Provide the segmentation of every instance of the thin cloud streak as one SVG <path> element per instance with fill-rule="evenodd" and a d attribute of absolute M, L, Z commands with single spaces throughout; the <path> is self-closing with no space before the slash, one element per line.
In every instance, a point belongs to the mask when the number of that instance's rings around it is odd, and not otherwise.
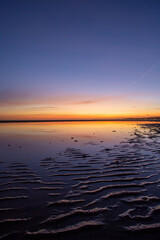
<path fill-rule="evenodd" d="M 160 63 L 159 61 L 158 63 L 155 63 L 157 64 L 150 66 L 152 67 L 149 67 L 147 71 L 143 73 L 140 77 L 133 81 L 123 89 L 122 88 L 121 92 L 125 91 L 129 89 L 135 85 L 140 82 L 151 73 L 155 70 L 154 69 L 158 68 L 157 67 Z"/>
<path fill-rule="evenodd" d="M 1 91 L 0 94 L 0 105 L 1 107 L 5 107 L 16 106 L 14 107 L 20 106 L 35 109 L 42 108 L 46 109 L 57 108 L 58 104 L 69 105 L 77 105 L 75 104 L 82 105 L 80 104 L 85 105 L 93 104 L 106 101 L 112 101 L 117 100 L 124 99 L 130 96 L 129 94 L 119 95 L 112 95 L 104 97 L 94 96 L 90 96 L 90 97 L 82 95 L 71 95 L 55 96 L 54 94 L 51 96 L 46 96 L 46 94 L 36 93 L 25 91 Z"/>

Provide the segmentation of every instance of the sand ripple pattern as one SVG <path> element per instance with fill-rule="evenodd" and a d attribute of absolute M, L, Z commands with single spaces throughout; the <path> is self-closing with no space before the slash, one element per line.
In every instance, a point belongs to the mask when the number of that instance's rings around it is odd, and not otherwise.
<path fill-rule="evenodd" d="M 37 162 L 37 166 L 33 168 L 26 163 L 18 162 L 5 163 L 5 161 L 1 161 L 0 180 L 0 226 L 2 230 L 0 239 L 75 239 L 80 234 L 87 239 L 97 239 L 99 235 L 102 239 L 106 239 L 106 236 L 112 239 L 128 239 L 128 236 L 133 235 L 138 239 L 142 233 L 147 236 L 153 236 L 147 234 L 155 234 L 155 238 L 159 239 L 160 221 L 160 152 L 160 124 L 142 124 L 139 129 L 135 128 L 129 139 L 111 148 L 104 147 L 105 142 L 100 146 L 96 156 L 85 152 L 80 148 L 68 148 L 58 153 L 53 157 L 48 157 Z"/>

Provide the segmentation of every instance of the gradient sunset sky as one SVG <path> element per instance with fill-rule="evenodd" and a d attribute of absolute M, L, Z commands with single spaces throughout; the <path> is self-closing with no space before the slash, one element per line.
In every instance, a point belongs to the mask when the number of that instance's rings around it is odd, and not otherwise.
<path fill-rule="evenodd" d="M 1 48 L 0 59 L 0 120 L 15 119 L 80 119 L 160 116 L 160 0 L 154 0 L 0 0 L 0 44 Z"/>

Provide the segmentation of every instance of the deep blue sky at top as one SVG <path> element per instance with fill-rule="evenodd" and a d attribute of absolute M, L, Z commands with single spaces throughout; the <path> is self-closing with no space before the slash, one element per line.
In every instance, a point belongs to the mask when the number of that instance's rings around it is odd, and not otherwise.
<path fill-rule="evenodd" d="M 99 95 L 104 96 L 125 93 L 139 92 L 144 93 L 157 92 L 160 87 L 160 65 L 157 65 L 154 69 L 154 65 L 160 62 L 160 0 L 0 0 L 0 44 L 1 48 L 0 61 L 0 92 L 10 91 L 31 91 L 37 94 L 72 94 Z"/>

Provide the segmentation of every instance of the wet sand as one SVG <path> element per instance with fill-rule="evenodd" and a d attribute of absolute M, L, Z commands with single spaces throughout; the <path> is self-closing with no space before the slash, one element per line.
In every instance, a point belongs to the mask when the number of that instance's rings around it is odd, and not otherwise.
<path fill-rule="evenodd" d="M 77 135 L 73 137 L 73 132 L 69 134 L 69 128 L 66 139 L 60 136 L 61 146 L 60 150 L 55 143 L 57 140 L 48 139 L 48 145 L 51 145 L 53 156 L 49 154 L 32 163 L 31 155 L 28 151 L 28 157 L 25 151 L 25 143 L 16 146 L 18 151 L 24 156 L 23 160 L 18 156 L 16 161 L 14 155 L 15 142 L 9 143 L 10 136 L 5 137 L 5 144 L 8 144 L 5 151 L 10 152 L 8 159 L 6 160 L 7 153 L 4 152 L 0 160 L 0 229 L 1 227 L 0 239 L 85 239 L 89 240 L 106 239 L 160 239 L 160 127 L 160 123 L 141 123 L 134 124 L 128 133 L 123 138 L 123 130 L 108 128 L 113 135 L 119 131 L 122 136 L 121 141 L 109 144 L 109 141 L 105 142 L 105 137 L 101 135 L 102 139 L 92 137 L 98 134 L 98 129 L 83 140 Z M 36 148 L 36 152 L 38 151 L 43 152 L 43 148 Z M 1 138 L 1 152 L 4 145 Z M 22 137 L 27 139 L 27 132 Z M 53 135 L 58 139 L 58 135 Z"/>

